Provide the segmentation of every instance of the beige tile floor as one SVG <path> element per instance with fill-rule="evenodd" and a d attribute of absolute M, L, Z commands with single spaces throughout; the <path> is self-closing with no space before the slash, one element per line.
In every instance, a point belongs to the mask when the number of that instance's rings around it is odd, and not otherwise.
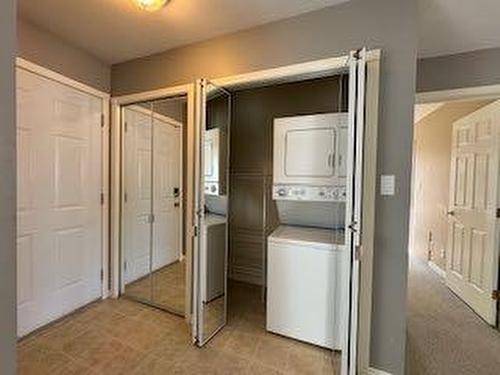
<path fill-rule="evenodd" d="M 183 314 L 185 310 L 185 281 L 186 276 L 185 267 L 185 262 L 179 261 L 155 271 L 150 277 L 145 277 L 126 285 L 125 290 L 125 294 L 133 298 L 150 301 L 156 304 Z"/>
<path fill-rule="evenodd" d="M 54 375 L 85 374 L 130 374 L 134 375 L 193 374 L 337 374 L 341 357 L 329 351 L 268 333 L 264 330 L 265 316 L 259 288 L 239 283 L 231 283 L 229 295 L 229 317 L 228 326 L 202 349 L 190 345 L 189 328 L 182 318 L 125 299 L 109 300 L 93 304 L 21 341 L 18 345 L 18 374 Z"/>

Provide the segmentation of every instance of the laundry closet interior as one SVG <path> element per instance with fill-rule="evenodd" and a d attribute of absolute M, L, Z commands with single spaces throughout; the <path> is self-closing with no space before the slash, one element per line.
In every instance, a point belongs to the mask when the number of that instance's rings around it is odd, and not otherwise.
<path fill-rule="evenodd" d="M 204 346 L 225 330 L 236 328 L 252 334 L 271 334 L 326 350 L 342 358 L 342 367 L 347 366 L 349 354 L 355 356 L 356 332 L 357 290 L 352 281 L 358 279 L 353 250 L 359 240 L 363 137 L 362 124 L 364 109 L 364 65 L 351 55 L 337 66 L 310 73 L 241 81 L 200 79 L 184 94 L 158 95 L 145 101 L 117 101 L 121 128 L 120 253 L 119 295 L 182 317 L 195 345 Z"/>

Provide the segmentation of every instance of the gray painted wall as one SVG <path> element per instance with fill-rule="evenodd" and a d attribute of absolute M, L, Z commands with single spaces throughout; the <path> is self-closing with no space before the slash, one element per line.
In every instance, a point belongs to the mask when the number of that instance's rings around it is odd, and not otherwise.
<path fill-rule="evenodd" d="M 0 375 L 15 375 L 16 355 L 15 349 L 16 331 L 16 233 L 16 179 L 15 175 L 16 167 L 15 93 L 14 84 L 15 26 L 16 15 L 15 0 L 1 0 L 0 5 L 0 43 L 1 47 L 0 60 L 0 181 L 0 307 Z"/>
<path fill-rule="evenodd" d="M 418 60 L 417 91 L 421 92 L 443 90 L 496 84 L 500 84 L 500 48 L 494 49 L 487 49 L 458 54 Z"/>
<path fill-rule="evenodd" d="M 378 152 L 378 173 L 394 174 L 397 179 L 397 194 L 392 197 L 378 197 L 376 204 L 376 237 L 375 242 L 371 360 L 373 366 L 397 375 L 404 373 L 404 354 L 405 346 L 408 224 L 412 138 L 412 124 L 415 83 L 417 36 L 416 13 L 416 0 L 353 0 L 347 3 L 241 32 L 124 63 L 112 66 L 112 88 L 115 95 L 136 92 L 189 82 L 203 76 L 212 78 L 341 55 L 356 47 L 381 48 L 383 52 L 381 86 Z"/>
<path fill-rule="evenodd" d="M 34 25 L 28 21 L 23 19 L 18 19 L 17 31 L 18 55 L 19 56 L 59 73 L 105 92 L 110 92 L 110 66 L 102 62 L 95 57 L 52 34 Z"/>
<path fill-rule="evenodd" d="M 273 119 L 280 117 L 335 112 L 339 112 L 339 77 L 327 78 L 244 90 L 233 92 L 231 112 L 230 169 L 231 175 L 229 208 L 230 235 L 229 264 L 230 277 L 242 281 L 261 284 L 264 279 L 263 257 L 264 237 L 277 226 L 276 202 L 269 199 L 267 203 L 266 223 L 263 219 L 264 209 L 263 196 L 272 197 Z M 305 203 L 300 206 L 301 218 L 307 220 L 305 210 L 312 205 Z M 343 93 L 347 92 L 347 79 L 345 79 Z M 347 103 L 346 94 L 342 103 Z M 288 206 L 298 207 L 300 203 Z M 210 112 L 206 115 L 210 120 Z"/>

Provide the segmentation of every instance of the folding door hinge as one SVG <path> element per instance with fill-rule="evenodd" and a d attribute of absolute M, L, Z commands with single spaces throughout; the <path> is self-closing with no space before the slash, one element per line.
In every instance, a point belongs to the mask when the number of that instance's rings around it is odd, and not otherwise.
<path fill-rule="evenodd" d="M 361 259 L 363 252 L 362 246 L 360 245 L 355 247 L 355 260 L 358 261 Z"/>

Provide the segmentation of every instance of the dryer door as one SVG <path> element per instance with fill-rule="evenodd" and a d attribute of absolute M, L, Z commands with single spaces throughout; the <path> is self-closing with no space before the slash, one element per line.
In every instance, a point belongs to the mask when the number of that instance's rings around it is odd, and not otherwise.
<path fill-rule="evenodd" d="M 345 155 L 339 155 L 340 151 L 346 151 L 337 147 L 340 127 L 346 127 L 347 119 L 347 113 L 331 113 L 325 114 L 279 118 L 274 120 L 274 184 L 285 184 L 336 185 L 345 183 L 345 173 L 339 173 L 339 160 L 345 159 Z"/>

